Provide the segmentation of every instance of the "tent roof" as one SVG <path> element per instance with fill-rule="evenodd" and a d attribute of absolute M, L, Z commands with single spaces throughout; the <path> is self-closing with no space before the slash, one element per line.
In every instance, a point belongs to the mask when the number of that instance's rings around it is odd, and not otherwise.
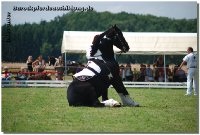
<path fill-rule="evenodd" d="M 128 32 L 123 32 L 123 34 L 125 38 L 129 45 L 130 49 L 128 53 L 126 54 L 141 54 L 145 55 L 154 54 L 171 54 L 175 55 L 184 54 L 186 53 L 187 47 L 192 46 L 195 52 L 197 49 L 197 33 L 148 33 Z M 96 34 L 102 33 L 103 32 L 98 32 L 78 31 L 64 31 L 63 36 L 63 38 L 61 50 L 62 53 L 85 53 L 85 51 L 88 47 L 88 46 L 92 44 L 93 38 Z M 115 47 L 114 48 L 115 52 L 119 51 L 120 50 Z"/>

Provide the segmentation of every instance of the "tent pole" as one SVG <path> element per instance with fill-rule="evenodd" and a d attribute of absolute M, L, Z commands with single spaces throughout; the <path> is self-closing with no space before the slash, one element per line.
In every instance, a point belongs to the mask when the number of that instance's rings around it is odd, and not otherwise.
<path fill-rule="evenodd" d="M 66 68 L 67 70 L 66 58 L 66 51 L 65 53 L 65 74 L 67 77 L 67 71 Z"/>
<path fill-rule="evenodd" d="M 164 53 L 164 78 L 166 83 L 166 62 L 165 57 L 166 59 L 165 55 Z"/>

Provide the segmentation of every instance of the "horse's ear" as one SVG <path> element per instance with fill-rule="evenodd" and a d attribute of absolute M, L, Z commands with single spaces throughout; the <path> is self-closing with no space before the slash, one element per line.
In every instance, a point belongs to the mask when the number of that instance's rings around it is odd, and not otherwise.
<path fill-rule="evenodd" d="M 116 28 L 116 24 L 111 26 L 113 27 L 111 28 Z"/>

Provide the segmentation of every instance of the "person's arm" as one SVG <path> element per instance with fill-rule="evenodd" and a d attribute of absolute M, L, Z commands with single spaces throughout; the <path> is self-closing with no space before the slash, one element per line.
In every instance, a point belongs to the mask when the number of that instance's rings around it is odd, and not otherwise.
<path fill-rule="evenodd" d="M 185 63 L 186 65 L 186 61 L 183 61 L 179 67 L 178 70 L 180 70 Z"/>
<path fill-rule="evenodd" d="M 38 61 L 39 60 L 35 60 L 32 64 L 33 67 L 35 67 L 35 65 Z"/>
<path fill-rule="evenodd" d="M 43 66 L 44 70 L 46 66 L 46 63 L 44 59 L 42 60 Z"/>

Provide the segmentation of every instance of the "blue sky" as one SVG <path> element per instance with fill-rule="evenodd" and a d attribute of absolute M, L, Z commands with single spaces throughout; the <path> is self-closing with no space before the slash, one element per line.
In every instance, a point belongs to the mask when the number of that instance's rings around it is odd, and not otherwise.
<path fill-rule="evenodd" d="M 44 2 L 38 1 L 32 2 L 20 1 L 22 2 L 17 1 L 11 2 L 13 1 L 3 1 L 2 4 L 2 23 L 5 24 L 6 22 L 7 13 L 10 12 L 11 14 L 11 23 L 14 24 L 22 24 L 26 22 L 31 23 L 36 22 L 34 23 L 38 23 L 42 20 L 44 20 L 49 21 L 53 19 L 57 16 L 60 16 L 68 12 L 64 11 L 38 11 L 34 12 L 30 11 L 13 11 L 13 7 L 17 6 L 20 7 L 26 7 L 33 6 L 31 7 L 42 6 L 48 6 L 52 7 L 57 6 L 65 6 L 67 5 L 77 7 L 86 7 L 90 6 L 94 8 L 94 10 L 99 11 L 97 12 L 109 11 L 113 13 L 118 13 L 124 11 L 129 13 L 142 14 L 149 14 L 157 16 L 162 16 L 177 19 L 184 19 L 182 18 L 190 19 L 197 18 L 197 2 L 193 1 L 176 1 L 178 2 L 172 1 L 164 1 L 166 2 L 157 1 L 153 2 L 147 1 L 146 2 L 132 1 L 123 2 L 117 1 L 116 2 L 112 1 L 108 2 L 104 1 L 91 1 L 85 2 L 87 1 L 75 2 L 58 2 L 48 1 Z"/>

